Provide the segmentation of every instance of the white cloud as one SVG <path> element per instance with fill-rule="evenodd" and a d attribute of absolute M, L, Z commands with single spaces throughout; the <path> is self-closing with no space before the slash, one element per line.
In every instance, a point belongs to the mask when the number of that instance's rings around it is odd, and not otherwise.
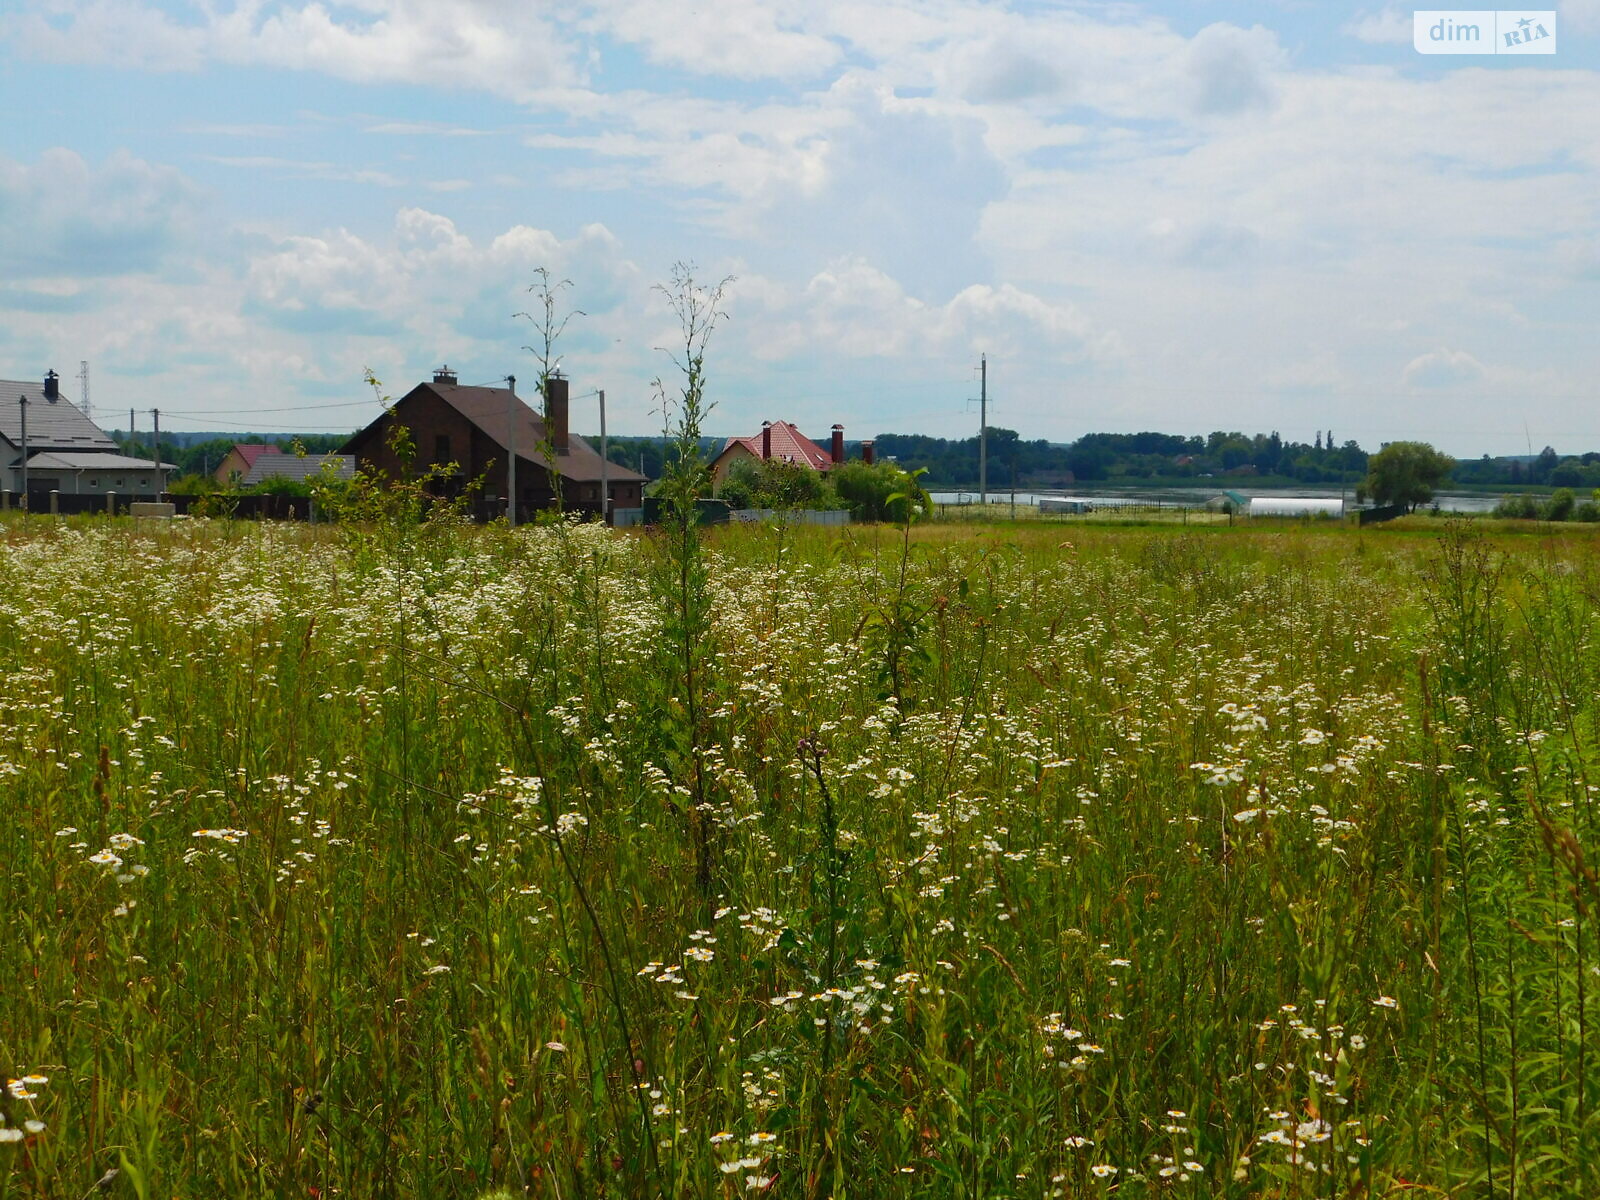
<path fill-rule="evenodd" d="M 198 22 L 180 23 L 161 9 L 139 0 L 83 0 L 54 7 L 55 21 L 37 10 L 16 15 L 1 27 L 27 55 L 62 62 L 107 62 L 153 70 L 196 70 L 212 62 L 316 71 L 353 82 L 405 82 L 446 88 L 487 90 L 517 100 L 580 83 L 571 43 L 537 6 L 496 0 L 369 0 L 333 9 L 319 2 L 266 5 L 244 0 L 229 10 L 203 6 Z"/>
<path fill-rule="evenodd" d="M 621 304 L 637 273 L 622 255 L 619 242 L 603 225 L 590 225 L 566 241 L 548 231 L 518 225 L 485 242 L 464 235 L 448 216 L 410 206 L 399 211 L 388 239 L 367 239 L 342 229 L 318 235 L 290 235 L 249 261 L 243 284 L 246 307 L 281 328 L 397 338 L 431 354 L 436 348 L 460 359 L 477 342 L 524 337 L 514 314 L 527 305 L 526 289 L 538 266 L 584 282 L 576 298 L 597 318 Z"/>
<path fill-rule="evenodd" d="M 1392 7 L 1386 7 L 1375 12 L 1362 13 L 1343 28 L 1345 32 L 1361 41 L 1376 44 L 1396 44 L 1411 45 L 1413 41 L 1413 22 L 1411 12 Z"/>
<path fill-rule="evenodd" d="M 1196 111 L 1203 115 L 1230 115 L 1270 106 L 1275 95 L 1271 74 L 1283 64 L 1283 55 L 1274 33 L 1260 26 L 1245 29 L 1219 22 L 1203 29 L 1186 46 L 1184 67 L 1189 97 Z"/>
<path fill-rule="evenodd" d="M 844 259 L 815 275 L 794 298 L 767 281 L 741 285 L 740 297 L 757 295 L 762 309 L 740 336 L 758 353 L 769 359 L 803 357 L 899 359 L 933 356 L 941 359 L 972 356 L 988 351 L 1001 355 L 1044 355 L 1056 363 L 1118 358 L 1121 353 L 1121 339 L 1113 332 L 1095 329 L 1088 317 L 1074 305 L 1055 304 L 1012 286 L 970 285 L 941 304 L 929 304 L 910 295 L 899 280 L 861 259 Z"/>
<path fill-rule="evenodd" d="M 783 0 L 765 4 L 742 0 L 696 0 L 690 5 L 677 0 L 601 0 L 581 23 L 587 29 L 603 31 L 619 41 L 641 45 L 652 61 L 693 73 L 742 79 L 811 77 L 832 66 L 840 58 L 840 47 L 828 38 L 803 30 L 810 7 L 802 0 Z"/>
<path fill-rule="evenodd" d="M 950 74 L 953 85 L 962 97 L 974 103 L 1011 103 L 1042 99 L 1057 99 L 1071 92 L 1073 82 L 1058 57 L 1010 33 L 959 47 L 953 51 Z"/>
<path fill-rule="evenodd" d="M 1594 33 L 1600 30 L 1600 0 L 1558 0 L 1558 30 L 1579 33 Z"/>
<path fill-rule="evenodd" d="M 298 178 L 342 182 L 352 182 L 392 188 L 401 186 L 403 181 L 389 172 L 370 168 L 354 168 L 330 162 L 304 161 L 272 156 L 250 155 L 200 155 L 201 159 L 218 165 L 250 170 L 265 170 Z"/>
<path fill-rule="evenodd" d="M 1408 386 L 1418 388 L 1447 388 L 1479 382 L 1486 377 L 1486 369 L 1480 361 L 1467 352 L 1442 348 L 1413 358 L 1405 367 L 1402 373 L 1403 380 Z"/>
<path fill-rule="evenodd" d="M 92 276 L 153 269 L 197 212 L 199 192 L 185 177 L 169 167 L 154 166 L 121 150 L 96 167 L 69 149 L 46 150 L 32 167 L 0 157 L 0 274 L 16 278 L 42 274 L 70 273 Z"/>

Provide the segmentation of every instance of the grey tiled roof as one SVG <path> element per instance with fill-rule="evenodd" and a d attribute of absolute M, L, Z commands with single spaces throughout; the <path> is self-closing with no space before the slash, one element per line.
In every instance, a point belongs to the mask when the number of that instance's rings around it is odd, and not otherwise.
<path fill-rule="evenodd" d="M 21 447 L 21 418 L 20 397 L 27 396 L 27 426 L 29 450 L 101 450 L 117 452 L 118 446 L 64 396 L 53 402 L 45 401 L 43 381 L 29 382 L 0 380 L 0 434 L 15 447 Z"/>
<path fill-rule="evenodd" d="M 252 486 L 273 478 L 301 481 L 319 474 L 324 464 L 331 461 L 335 466 L 335 474 L 337 479 L 350 479 L 354 477 L 355 465 L 354 456 L 337 454 L 310 454 L 302 455 L 278 453 L 261 455 L 241 480 L 241 486 Z"/>

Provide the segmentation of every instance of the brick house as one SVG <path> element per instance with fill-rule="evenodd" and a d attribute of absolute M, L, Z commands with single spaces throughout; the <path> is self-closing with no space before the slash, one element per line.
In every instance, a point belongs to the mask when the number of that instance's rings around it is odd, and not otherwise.
<path fill-rule="evenodd" d="M 559 376 L 550 379 L 547 413 L 542 417 L 506 387 L 461 386 L 455 373 L 444 367 L 428 382 L 419 384 L 340 448 L 340 453 L 353 456 L 361 468 L 399 475 L 404 466 L 389 447 L 390 434 L 396 422 L 408 430 L 416 453 L 411 469 L 420 471 L 436 465 L 451 466 L 450 482 L 443 490 L 453 495 L 471 481 L 482 477 L 484 496 L 504 503 L 507 487 L 508 444 L 516 450 L 517 511 L 519 518 L 553 505 L 556 481 L 560 485 L 563 508 L 598 513 L 601 509 L 601 457 L 585 440 L 569 433 L 569 381 Z M 612 510 L 641 507 L 646 477 L 615 462 L 605 468 Z"/>

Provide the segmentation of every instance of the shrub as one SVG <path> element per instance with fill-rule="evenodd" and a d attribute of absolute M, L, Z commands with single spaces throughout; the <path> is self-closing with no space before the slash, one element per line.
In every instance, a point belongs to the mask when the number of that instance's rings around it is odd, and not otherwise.
<path fill-rule="evenodd" d="M 891 504 L 890 498 L 896 494 L 910 496 L 915 507 L 925 513 L 931 511 L 931 499 L 913 476 L 892 463 L 881 462 L 870 465 L 860 461 L 843 464 L 832 472 L 831 482 L 841 501 L 850 509 L 853 521 L 903 520 L 906 515 L 900 503 Z"/>
<path fill-rule="evenodd" d="M 759 460 L 744 457 L 733 464 L 717 490 L 717 496 L 736 508 L 782 509 L 823 509 L 837 507 L 838 499 L 826 476 L 810 467 L 780 460 Z"/>
<path fill-rule="evenodd" d="M 1537 504 L 1533 497 L 1526 495 L 1504 496 L 1493 511 L 1493 515 L 1503 518 L 1514 519 L 1536 519 L 1539 514 Z"/>
<path fill-rule="evenodd" d="M 1559 488 L 1549 499 L 1542 508 L 1542 518 L 1552 521 L 1566 521 L 1571 519 L 1576 503 L 1575 496 L 1571 488 Z"/>

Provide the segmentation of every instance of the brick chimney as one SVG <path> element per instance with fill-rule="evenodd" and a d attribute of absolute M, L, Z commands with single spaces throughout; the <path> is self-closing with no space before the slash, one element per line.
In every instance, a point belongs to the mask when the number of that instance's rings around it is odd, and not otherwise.
<path fill-rule="evenodd" d="M 546 381 L 545 413 L 546 435 L 556 453 L 564 454 L 569 452 L 569 381 L 563 376 L 552 374 Z"/>
<path fill-rule="evenodd" d="M 458 381 L 457 374 L 446 364 L 436 370 L 433 375 L 433 384 L 438 385 L 455 387 Z"/>
<path fill-rule="evenodd" d="M 51 403 L 59 399 L 59 380 L 57 374 L 51 369 L 44 378 L 44 398 Z"/>
<path fill-rule="evenodd" d="M 875 460 L 875 449 L 873 440 L 866 440 L 861 443 L 862 461 L 869 466 L 874 464 Z"/>
<path fill-rule="evenodd" d="M 832 426 L 831 448 L 831 462 L 836 465 L 843 463 L 845 459 L 844 442 L 844 427 L 837 423 Z"/>
<path fill-rule="evenodd" d="M 763 460 L 770 460 L 772 451 L 771 446 L 771 421 L 764 421 L 762 428 L 762 449 L 761 456 Z"/>

